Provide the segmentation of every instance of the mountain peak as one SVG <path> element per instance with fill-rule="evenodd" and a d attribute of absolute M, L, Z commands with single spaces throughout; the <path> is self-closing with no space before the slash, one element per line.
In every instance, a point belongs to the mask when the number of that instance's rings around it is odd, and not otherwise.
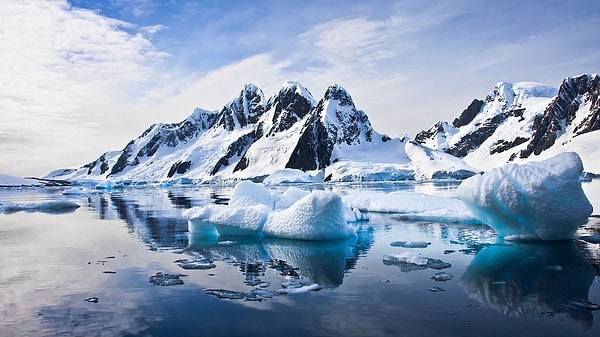
<path fill-rule="evenodd" d="M 324 96 L 324 100 L 333 100 L 338 101 L 340 106 L 347 106 L 354 107 L 354 103 L 351 97 L 344 87 L 338 84 L 334 83 L 328 87 Z"/>
<path fill-rule="evenodd" d="M 242 128 L 250 124 L 255 124 L 265 111 L 267 103 L 262 90 L 253 84 L 245 84 L 237 97 L 233 100 L 224 106 L 219 115 L 217 124 L 227 130 L 231 131 L 236 128 Z"/>

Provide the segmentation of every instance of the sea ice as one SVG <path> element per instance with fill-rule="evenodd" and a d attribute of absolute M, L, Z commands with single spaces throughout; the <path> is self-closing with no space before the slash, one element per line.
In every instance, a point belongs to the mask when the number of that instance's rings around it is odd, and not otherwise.
<path fill-rule="evenodd" d="M 395 241 L 391 243 L 390 244 L 390 245 L 395 247 L 412 248 L 426 248 L 431 244 L 430 242 L 420 241 Z"/>
<path fill-rule="evenodd" d="M 323 183 L 324 179 L 324 171 L 319 171 L 313 176 L 308 173 L 302 171 L 297 169 L 282 169 L 274 172 L 266 178 L 264 179 L 263 183 L 266 185 L 291 184 L 296 183 Z"/>
<path fill-rule="evenodd" d="M 212 260 L 203 258 L 199 258 L 195 259 L 182 259 L 175 261 L 181 268 L 186 269 L 203 270 L 212 269 L 216 267 Z"/>
<path fill-rule="evenodd" d="M 344 203 L 351 207 L 356 208 L 361 211 L 389 213 L 395 213 L 395 217 L 403 218 L 411 220 L 450 222 L 481 223 L 473 214 L 461 200 L 449 198 L 438 197 L 419 193 L 404 191 L 389 192 L 391 193 L 377 192 L 363 192 L 355 194 L 345 195 L 343 198 Z"/>
<path fill-rule="evenodd" d="M 453 279 L 454 277 L 454 276 L 448 273 L 444 272 L 440 272 L 436 273 L 430 278 L 436 281 L 448 281 Z"/>
<path fill-rule="evenodd" d="M 566 152 L 541 162 L 532 162 L 521 165 L 509 164 L 492 170 L 482 175 L 476 175 L 462 182 L 457 191 L 458 195 L 481 221 L 494 228 L 497 233 L 507 239 L 546 240 L 562 240 L 571 239 L 578 227 L 585 223 L 592 212 L 592 206 L 583 192 L 579 178 L 583 170 L 583 165 L 578 155 L 573 152 Z"/>
<path fill-rule="evenodd" d="M 25 204 L 9 203 L 0 204 L 0 212 L 5 213 L 14 213 L 22 211 L 29 212 L 38 212 L 55 214 L 59 214 L 72 212 L 79 208 L 79 204 L 72 201 L 66 200 L 58 200 L 54 201 L 50 201 L 38 203 L 29 203 Z"/>
<path fill-rule="evenodd" d="M 443 261 L 439 259 L 436 259 L 425 257 L 418 253 L 410 252 L 403 252 L 398 254 L 387 254 L 383 256 L 383 263 L 387 265 L 394 264 L 400 266 L 402 271 L 413 271 L 413 270 L 430 268 L 439 270 L 441 269 L 450 268 L 451 264 Z"/>
<path fill-rule="evenodd" d="M 168 286 L 184 284 L 183 280 L 179 278 L 186 275 L 178 274 L 171 274 L 159 272 L 157 272 L 157 273 L 149 278 L 149 282 L 155 285 L 160 286 Z"/>
<path fill-rule="evenodd" d="M 409 264 L 413 264 L 421 266 L 426 266 L 428 259 L 420 254 L 417 253 L 407 252 L 396 254 L 388 254 L 383 256 L 383 262 L 387 264 L 399 264 L 404 263 Z"/>

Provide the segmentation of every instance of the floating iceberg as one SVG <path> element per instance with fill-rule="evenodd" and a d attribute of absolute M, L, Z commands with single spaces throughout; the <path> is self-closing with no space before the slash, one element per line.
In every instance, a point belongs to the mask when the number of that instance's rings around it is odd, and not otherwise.
<path fill-rule="evenodd" d="M 59 200 L 55 201 L 50 201 L 38 203 L 17 204 L 15 203 L 0 203 L 0 212 L 9 214 L 18 212 L 22 211 L 29 212 L 37 212 L 55 214 L 69 213 L 74 211 L 81 206 L 73 201 L 65 200 Z"/>
<path fill-rule="evenodd" d="M 461 200 L 455 199 L 438 197 L 419 193 L 404 191 L 389 192 L 391 193 L 377 192 L 365 192 L 343 196 L 343 201 L 349 206 L 357 209 L 361 211 L 391 213 L 396 213 L 395 217 L 405 218 L 411 220 L 450 222 L 481 223 Z"/>
<path fill-rule="evenodd" d="M 585 223 L 592 212 L 592 206 L 586 197 L 581 187 L 580 177 L 583 170 L 583 165 L 578 155 L 573 152 L 567 152 L 543 161 L 523 164 L 509 164 L 481 175 L 474 176 L 462 182 L 457 191 L 458 195 L 480 220 L 495 229 L 498 234 L 508 239 L 545 240 L 560 240 L 571 239 L 578 227 Z"/>
<path fill-rule="evenodd" d="M 348 238 L 356 235 L 355 229 L 347 223 L 345 213 L 346 209 L 340 196 L 333 192 L 316 190 L 299 200 L 287 209 L 271 213 L 263 228 L 263 233 L 267 236 L 291 239 L 310 240 L 327 240 Z"/>
<path fill-rule="evenodd" d="M 282 169 L 274 172 L 266 178 L 264 179 L 263 183 L 266 185 L 291 184 L 300 183 L 323 183 L 324 179 L 324 171 L 318 171 L 314 176 L 310 174 L 300 170 L 296 169 Z"/>
<path fill-rule="evenodd" d="M 295 189 L 290 192 L 284 193 L 280 203 L 264 185 L 246 181 L 242 181 L 235 186 L 229 205 L 208 205 L 204 207 L 197 207 L 187 210 L 184 214 L 188 219 L 188 227 L 191 233 L 214 233 L 211 227 L 215 228 L 219 235 L 230 235 L 237 236 L 260 235 L 290 239 L 307 240 L 323 240 L 342 239 L 356 236 L 355 228 L 348 223 L 362 220 L 362 216 L 358 210 L 353 210 L 344 204 L 340 196 L 334 192 L 326 191 L 313 191 L 308 193 Z"/>

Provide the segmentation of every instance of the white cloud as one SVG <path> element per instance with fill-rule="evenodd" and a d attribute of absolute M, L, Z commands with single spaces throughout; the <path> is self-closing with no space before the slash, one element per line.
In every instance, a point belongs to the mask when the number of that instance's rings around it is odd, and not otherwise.
<path fill-rule="evenodd" d="M 129 34 L 122 29 L 131 27 L 128 23 L 103 17 L 91 11 L 71 8 L 67 1 L 56 0 L 52 1 L 13 1 L 3 4 L 0 20 L 0 59 L 0 72 L 2 76 L 0 83 L 0 155 L 3 159 L 0 165 L 0 171 L 15 174 L 43 174 L 50 160 L 56 161 L 62 159 L 64 163 L 80 163 L 93 158 L 90 150 L 95 144 L 105 145 L 104 140 L 110 138 L 106 121 L 116 123 L 124 112 L 117 110 L 121 103 L 116 98 L 140 97 L 140 87 L 156 85 L 152 65 L 158 63 L 165 55 L 154 48 L 151 42 L 139 34 Z"/>

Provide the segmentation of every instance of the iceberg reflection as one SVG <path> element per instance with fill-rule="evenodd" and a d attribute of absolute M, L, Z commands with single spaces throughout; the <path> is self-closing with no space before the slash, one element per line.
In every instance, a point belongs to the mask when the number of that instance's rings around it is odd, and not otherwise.
<path fill-rule="evenodd" d="M 594 270 L 572 240 L 562 242 L 528 243 L 516 243 L 512 245 L 489 246 L 479 252 L 472 261 L 461 278 L 463 288 L 470 297 L 489 306 L 505 315 L 516 317 L 553 317 L 587 329 L 592 327 L 593 316 L 591 311 L 569 305 L 573 299 L 581 299 L 587 301 L 589 289 L 596 274 Z"/>
<path fill-rule="evenodd" d="M 255 237 L 220 237 L 189 234 L 189 245 L 186 250 L 188 254 L 216 261 L 229 261 L 240 266 L 240 272 L 247 274 L 248 267 L 252 265 L 262 269 L 270 268 L 276 270 L 283 278 L 293 276 L 317 283 L 322 287 L 336 287 L 342 284 L 345 272 L 354 266 L 363 247 L 357 245 L 357 238 L 323 241 L 304 241 L 272 238 L 262 239 Z"/>

